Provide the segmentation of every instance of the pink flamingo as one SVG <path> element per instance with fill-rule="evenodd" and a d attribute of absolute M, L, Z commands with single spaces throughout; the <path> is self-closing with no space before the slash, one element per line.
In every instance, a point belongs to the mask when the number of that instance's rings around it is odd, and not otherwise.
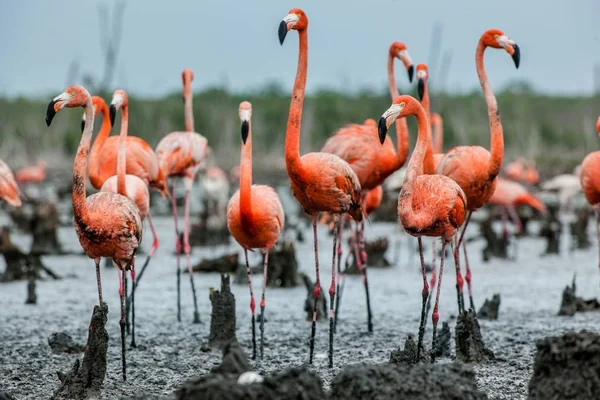
<path fill-rule="evenodd" d="M 74 163 L 73 186 L 73 202 L 75 229 L 84 252 L 95 261 L 100 306 L 103 302 L 99 264 L 101 257 L 111 257 L 122 274 L 119 274 L 119 291 L 121 299 L 121 316 L 120 323 L 121 329 L 122 363 L 123 380 L 126 380 L 125 339 L 125 303 L 124 282 L 126 278 L 126 271 L 130 270 L 134 279 L 134 257 L 142 238 L 143 227 L 138 208 L 126 195 L 125 166 L 126 153 L 125 132 L 121 131 L 119 146 L 117 167 L 118 185 L 118 193 L 108 192 L 98 192 L 86 198 L 86 179 L 87 161 L 93 129 L 94 114 L 91 97 L 86 89 L 78 85 L 69 87 L 49 103 L 46 115 L 46 124 L 50 125 L 56 113 L 64 107 L 83 107 L 86 114 L 85 126 Z"/>
<path fill-rule="evenodd" d="M 355 220 L 360 222 L 364 216 L 361 201 L 361 188 L 358 178 L 348 163 L 337 156 L 328 153 L 314 152 L 300 156 L 299 151 L 301 117 L 306 85 L 308 45 L 307 33 L 308 19 L 303 10 L 295 8 L 289 11 L 287 16 L 280 23 L 278 33 L 280 43 L 283 44 L 288 31 L 292 29 L 299 33 L 299 50 L 298 67 L 292 95 L 286 134 L 285 153 L 286 165 L 293 193 L 305 211 L 312 219 L 314 242 L 316 277 L 314 292 L 315 300 L 311 331 L 309 363 L 313 362 L 314 344 L 318 300 L 320 296 L 320 284 L 317 237 L 317 224 L 319 213 L 326 212 L 337 214 L 333 245 L 332 278 L 330 287 L 329 367 L 333 368 L 333 322 L 334 314 L 333 307 L 336 288 L 335 275 L 336 240 L 338 236 L 339 224 L 339 215 L 347 213 Z"/>
<path fill-rule="evenodd" d="M 194 304 L 194 323 L 200 323 L 190 254 L 191 250 L 189 242 L 189 195 L 196 175 L 206 155 L 207 145 L 207 139 L 194 131 L 191 83 L 194 75 L 190 69 L 183 69 L 182 76 L 184 89 L 183 93 L 185 116 L 185 132 L 178 131 L 167 134 L 157 145 L 156 152 L 160 168 L 167 177 L 183 177 L 185 189 L 183 249 L 186 256 Z M 171 198 L 175 228 L 176 238 L 177 270 L 177 319 L 181 322 L 180 258 L 182 246 L 179 239 L 177 208 L 174 184 L 172 184 L 172 194 Z"/>
<path fill-rule="evenodd" d="M 20 199 L 21 193 L 19 187 L 11 170 L 8 166 L 4 161 L 0 160 L 0 197 L 9 204 L 14 207 L 21 207 L 22 203 L 21 198 Z"/>
<path fill-rule="evenodd" d="M 260 329 L 261 333 L 260 348 L 261 360 L 263 356 L 264 332 L 264 310 L 266 305 L 265 296 L 267 277 L 268 254 L 270 249 L 274 246 L 283 229 L 285 220 L 284 211 L 280 200 L 275 190 L 267 185 L 252 185 L 252 135 L 251 118 L 252 108 L 250 102 L 244 101 L 239 105 L 239 114 L 241 121 L 241 134 L 242 138 L 240 187 L 232 197 L 228 204 L 227 211 L 227 223 L 229 231 L 235 239 L 244 249 L 245 260 L 251 299 L 250 306 L 252 317 L 252 329 L 253 359 L 256 359 L 255 318 L 255 303 L 252 286 L 251 271 L 248 261 L 248 249 L 262 249 L 264 255 L 262 294 L 260 306 L 261 310 L 261 318 Z"/>

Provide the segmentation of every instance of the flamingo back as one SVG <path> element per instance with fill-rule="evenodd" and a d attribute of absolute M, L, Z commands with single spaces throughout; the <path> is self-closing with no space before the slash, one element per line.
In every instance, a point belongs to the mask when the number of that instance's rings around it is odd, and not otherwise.
<path fill-rule="evenodd" d="M 143 221 L 149 212 L 149 191 L 147 186 L 143 180 L 137 176 L 128 174 L 125 176 L 126 180 L 127 197 L 135 203 L 139 209 L 140 217 Z M 113 175 L 105 181 L 100 191 L 118 193 L 117 188 L 117 176 Z"/>
<path fill-rule="evenodd" d="M 200 168 L 202 163 L 206 156 L 208 143 L 207 139 L 195 132 L 186 132 L 179 131 L 170 133 L 161 139 L 156 148 L 156 155 L 158 159 L 159 165 L 165 176 L 185 176 L 193 178 Z"/>
<path fill-rule="evenodd" d="M 596 151 L 587 155 L 582 162 L 581 167 L 581 174 L 580 176 L 581 186 L 588 203 L 594 207 L 600 207 L 600 151 Z"/>

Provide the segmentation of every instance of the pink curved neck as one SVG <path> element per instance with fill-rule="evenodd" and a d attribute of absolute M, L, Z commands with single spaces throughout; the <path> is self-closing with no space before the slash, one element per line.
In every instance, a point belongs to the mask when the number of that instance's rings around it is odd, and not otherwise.
<path fill-rule="evenodd" d="M 428 146 L 428 144 L 431 134 L 429 125 L 424 108 L 420 104 L 412 114 L 416 116 L 418 125 L 418 135 L 415 147 L 407 166 L 406 175 L 403 187 L 410 191 L 412 190 L 412 187 L 416 178 L 419 174 L 419 172 L 423 165 Z"/>
<path fill-rule="evenodd" d="M 405 118 L 395 121 L 397 142 L 397 170 L 404 165 L 408 157 L 409 145 L 409 135 L 407 122 Z M 394 73 L 394 58 L 390 53 L 388 56 L 388 84 L 392 102 L 399 94 Z"/>
<path fill-rule="evenodd" d="M 441 118 L 437 118 L 435 123 L 433 127 L 434 145 L 434 153 L 439 154 L 443 152 L 443 122 Z"/>
<path fill-rule="evenodd" d="M 423 167 L 423 172 L 426 174 L 434 174 L 435 170 L 433 154 L 433 143 L 431 135 L 431 129 L 428 129 L 427 147 L 424 160 Z M 428 90 L 428 82 L 425 78 L 424 83 L 424 89 L 423 98 L 421 102 L 424 109 L 427 120 L 427 125 L 430 126 L 431 117 L 430 110 L 430 102 Z"/>
<path fill-rule="evenodd" d="M 185 124 L 185 131 L 190 132 L 194 132 L 194 125 L 193 108 L 192 104 L 193 94 L 191 88 L 191 84 L 188 80 L 184 84 L 184 90 L 183 94 L 184 100 Z"/>
<path fill-rule="evenodd" d="M 86 201 L 86 180 L 87 162 L 93 130 L 94 116 L 92 100 L 89 96 L 85 105 L 84 104 L 85 120 L 84 129 L 74 162 L 73 177 L 73 183 L 72 200 L 75 220 L 80 224 L 89 224 L 89 218 Z"/>
<path fill-rule="evenodd" d="M 302 169 L 301 159 L 299 151 L 301 122 L 303 103 L 305 95 L 305 90 L 307 75 L 308 48 L 307 29 L 298 30 L 299 38 L 299 54 L 296 78 L 294 84 L 287 126 L 285 147 L 286 167 L 290 176 L 300 174 Z"/>
<path fill-rule="evenodd" d="M 503 130 L 495 96 L 491 88 L 485 71 L 483 58 L 486 47 L 485 43 L 480 39 L 476 52 L 476 66 L 477 72 L 483 92 L 485 100 L 487 104 L 491 138 L 490 157 L 490 162 L 488 168 L 489 175 L 493 178 L 499 174 L 502 166 L 504 149 L 503 134 Z"/>
<path fill-rule="evenodd" d="M 120 133 L 118 148 L 117 163 L 117 192 L 122 195 L 127 196 L 125 174 L 126 176 L 126 140 L 128 128 L 128 106 L 126 103 L 122 108 L 121 128 Z"/>
<path fill-rule="evenodd" d="M 252 220 L 252 203 L 251 198 L 252 176 L 252 129 L 251 120 L 249 120 L 249 130 L 247 139 L 245 144 L 242 144 L 241 154 L 240 179 L 240 213 L 242 224 L 243 226 Z"/>
<path fill-rule="evenodd" d="M 101 189 L 102 183 L 99 176 L 101 171 L 100 156 L 102 149 L 106 141 L 110 134 L 111 128 L 110 122 L 109 109 L 105 102 L 101 102 L 102 123 L 98 134 L 91 147 L 89 155 L 89 164 L 92 168 L 92 171 L 89 171 L 89 176 L 91 184 L 97 189 Z"/>

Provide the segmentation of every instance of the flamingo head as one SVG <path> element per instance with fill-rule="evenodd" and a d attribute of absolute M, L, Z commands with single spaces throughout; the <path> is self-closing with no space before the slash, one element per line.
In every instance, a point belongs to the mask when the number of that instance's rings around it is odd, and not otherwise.
<path fill-rule="evenodd" d="M 390 57 L 395 57 L 402 61 L 406 69 L 408 74 L 409 80 L 412 83 L 414 71 L 414 67 L 411 59 L 408 53 L 406 46 L 403 42 L 396 41 L 392 43 L 390 47 L 389 52 Z"/>
<path fill-rule="evenodd" d="M 94 112 L 95 116 L 96 115 L 102 111 L 106 106 L 106 104 L 103 98 L 99 96 L 92 96 L 92 104 Z M 83 132 L 85 124 L 85 113 L 84 111 L 82 118 L 81 124 L 81 128 L 82 132 Z"/>
<path fill-rule="evenodd" d="M 485 46 L 487 46 L 499 49 L 504 49 L 512 58 L 514 62 L 516 68 L 518 69 L 520 64 L 520 50 L 517 44 L 512 40 L 505 35 L 503 31 L 496 29 L 487 30 L 482 36 L 481 39 Z"/>
<path fill-rule="evenodd" d="M 296 30 L 301 31 L 306 29 L 308 25 L 308 20 L 303 10 L 296 8 L 294 8 L 286 15 L 280 23 L 278 31 L 278 35 L 281 46 L 284 41 L 288 31 L 292 29 Z"/>
<path fill-rule="evenodd" d="M 425 89 L 425 83 L 427 82 L 428 78 L 428 68 L 426 64 L 422 63 L 423 64 L 418 64 L 416 70 L 417 70 L 418 90 L 418 91 L 419 98 L 422 102 Z"/>
<path fill-rule="evenodd" d="M 114 126 L 114 121 L 117 111 L 124 107 L 128 107 L 128 96 L 126 92 L 122 89 L 118 89 L 113 92 L 113 97 L 109 109 L 110 118 L 111 126 Z"/>
<path fill-rule="evenodd" d="M 188 68 L 184 68 L 182 72 L 183 90 L 183 95 L 182 97 L 185 104 L 185 99 L 186 95 L 191 95 L 191 83 L 194 79 L 194 75 L 192 70 Z"/>
<path fill-rule="evenodd" d="M 239 106 L 239 115 L 241 122 L 241 133 L 243 144 L 246 144 L 247 139 L 249 134 L 250 122 L 252 112 L 252 108 L 251 103 L 247 101 L 243 101 Z"/>
<path fill-rule="evenodd" d="M 394 99 L 391 106 L 383 114 L 379 120 L 378 127 L 379 138 L 382 145 L 384 142 L 386 137 L 387 131 L 393 122 L 397 119 L 403 118 L 411 114 L 415 114 L 420 104 L 415 98 L 409 95 L 400 95 Z"/>
<path fill-rule="evenodd" d="M 46 123 L 49 127 L 56 113 L 64 107 L 86 107 L 90 99 L 90 95 L 86 89 L 79 85 L 74 85 L 68 87 L 64 92 L 54 98 L 48 105 L 46 115 Z"/>

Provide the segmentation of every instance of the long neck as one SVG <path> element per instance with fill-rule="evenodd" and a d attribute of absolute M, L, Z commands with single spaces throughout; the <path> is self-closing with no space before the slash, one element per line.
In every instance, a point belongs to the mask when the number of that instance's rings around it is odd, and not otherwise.
<path fill-rule="evenodd" d="M 403 187 L 412 192 L 412 186 L 423 164 L 431 136 L 429 123 L 425 112 L 422 107 L 418 107 L 415 113 L 418 125 L 418 135 L 416 145 L 408 164 L 407 167 L 405 179 Z"/>
<path fill-rule="evenodd" d="M 190 132 L 194 132 L 194 124 L 193 109 L 192 102 L 193 96 L 191 88 L 191 83 L 186 81 L 184 85 L 184 91 L 183 95 L 184 99 L 185 126 L 185 131 Z"/>
<path fill-rule="evenodd" d="M 126 142 L 128 127 L 128 105 L 124 105 L 122 109 L 121 128 L 118 146 L 117 165 L 117 192 L 122 195 L 127 196 L 126 185 Z"/>
<path fill-rule="evenodd" d="M 92 102 L 90 97 L 84 107 L 85 117 L 85 122 L 84 129 L 74 162 L 73 177 L 73 184 L 72 199 L 75 219 L 81 223 L 87 224 L 89 220 L 88 212 L 86 202 L 86 181 L 87 159 L 90 147 L 93 129 L 94 117 Z"/>
<path fill-rule="evenodd" d="M 442 118 L 437 118 L 436 121 L 435 125 L 433 127 L 434 147 L 434 151 L 437 155 L 443 152 L 443 123 L 441 119 Z"/>
<path fill-rule="evenodd" d="M 299 54 L 297 72 L 294 84 L 287 126 L 285 148 L 286 166 L 289 174 L 294 174 L 300 171 L 302 167 L 299 150 L 302 111 L 307 77 L 308 47 L 307 30 L 303 29 L 298 31 L 299 35 Z"/>
<path fill-rule="evenodd" d="M 98 178 L 101 168 L 99 161 L 101 151 L 111 131 L 109 112 L 108 106 L 103 101 L 101 104 L 102 124 L 99 132 L 91 147 L 89 155 L 89 163 L 92 167 L 96 167 L 96 171 L 90 171 L 90 180 L 92 185 L 98 189 L 101 187 L 102 183 Z"/>
<path fill-rule="evenodd" d="M 476 66 L 477 72 L 483 92 L 486 103 L 487 103 L 491 137 L 491 146 L 490 150 L 491 156 L 488 168 L 488 172 L 491 177 L 497 176 L 500 172 L 503 160 L 504 151 L 503 130 L 497 105 L 496 99 L 491 88 L 485 71 L 483 58 L 486 45 L 480 39 L 476 53 Z"/>
<path fill-rule="evenodd" d="M 428 129 L 428 134 L 427 147 L 424 160 L 423 166 L 423 170 L 425 174 L 435 174 L 433 152 L 433 142 L 431 136 L 431 129 Z M 430 110 L 430 103 L 428 89 L 428 84 L 427 80 L 424 80 L 424 89 L 423 98 L 421 103 L 424 108 L 428 126 L 430 126 L 431 117 Z"/>
<path fill-rule="evenodd" d="M 409 135 L 407 122 L 404 117 L 402 120 L 395 120 L 397 141 L 397 169 L 404 165 L 408 157 L 409 143 Z M 392 102 L 399 94 L 395 78 L 394 69 L 394 58 L 392 55 L 388 55 L 388 84 Z"/>
<path fill-rule="evenodd" d="M 243 225 L 245 221 L 250 221 L 252 217 L 251 186 L 252 186 L 252 136 L 251 121 L 249 121 L 249 130 L 247 139 L 245 144 L 242 145 L 241 154 L 240 189 L 240 213 Z"/>

